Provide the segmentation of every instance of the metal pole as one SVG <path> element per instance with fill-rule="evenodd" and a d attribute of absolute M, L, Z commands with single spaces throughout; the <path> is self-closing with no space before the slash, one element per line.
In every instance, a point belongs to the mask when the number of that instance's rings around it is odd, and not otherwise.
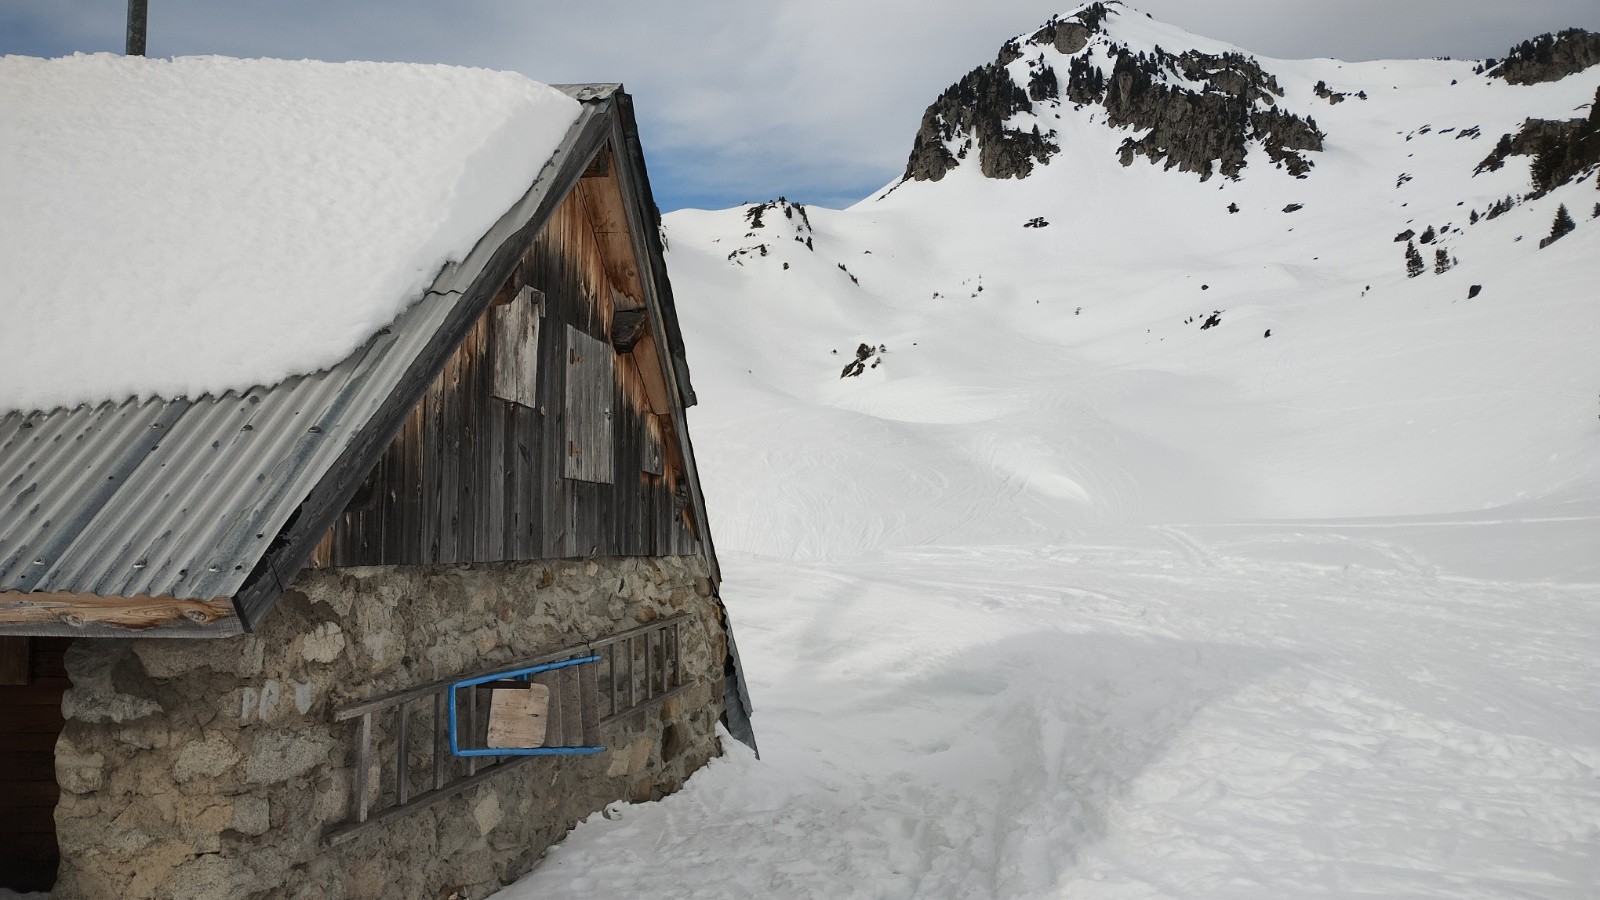
<path fill-rule="evenodd" d="M 148 0 L 129 0 L 128 6 L 126 44 L 125 56 L 145 56 L 146 52 L 147 18 L 147 10 Z"/>

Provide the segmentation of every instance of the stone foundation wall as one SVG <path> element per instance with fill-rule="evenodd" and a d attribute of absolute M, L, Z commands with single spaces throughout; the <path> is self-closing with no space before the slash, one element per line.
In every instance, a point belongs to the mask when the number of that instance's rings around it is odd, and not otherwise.
<path fill-rule="evenodd" d="M 63 860 L 55 900 L 259 898 L 437 900 L 484 897 L 531 869 L 544 851 L 578 821 L 615 800 L 647 801 L 671 792 L 719 751 L 714 727 L 722 711 L 725 638 L 703 563 L 697 556 L 308 571 L 301 574 L 256 634 L 219 641 L 132 640 L 75 642 L 66 659 L 73 685 L 63 702 L 67 723 L 57 748 L 57 776 L 63 792 L 56 816 Z M 680 634 L 686 692 L 601 729 L 607 752 L 595 756 L 539 757 L 460 794 L 331 847 L 323 833 L 352 816 L 356 722 L 334 723 L 332 712 L 342 705 L 582 643 L 681 612 L 692 615 Z M 413 705 L 414 769 L 430 769 L 431 703 Z"/>

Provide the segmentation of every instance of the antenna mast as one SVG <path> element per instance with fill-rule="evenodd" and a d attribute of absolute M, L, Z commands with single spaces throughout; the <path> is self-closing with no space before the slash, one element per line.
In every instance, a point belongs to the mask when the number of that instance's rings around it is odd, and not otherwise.
<path fill-rule="evenodd" d="M 147 14 L 148 0 L 129 0 L 128 7 L 125 56 L 144 56 L 146 52 Z"/>

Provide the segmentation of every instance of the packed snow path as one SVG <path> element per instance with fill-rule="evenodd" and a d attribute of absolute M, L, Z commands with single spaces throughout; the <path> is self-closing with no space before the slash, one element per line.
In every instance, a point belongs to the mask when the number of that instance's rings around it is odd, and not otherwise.
<path fill-rule="evenodd" d="M 1542 545 L 1568 551 L 1547 529 L 1592 539 L 1598 519 L 1570 511 L 1526 520 L 1130 528 L 1040 547 L 921 548 L 845 564 L 801 564 L 735 556 L 726 563 L 765 756 L 759 763 L 736 744 L 678 795 L 651 805 L 617 805 L 580 826 L 529 878 L 498 895 L 501 900 L 561 897 L 1229 897 L 1590 897 L 1600 879 L 1600 671 L 1595 656 L 1600 588 L 1575 556 L 1547 582 L 1506 582 L 1445 572 L 1415 547 L 1448 532 L 1450 548 Z"/>

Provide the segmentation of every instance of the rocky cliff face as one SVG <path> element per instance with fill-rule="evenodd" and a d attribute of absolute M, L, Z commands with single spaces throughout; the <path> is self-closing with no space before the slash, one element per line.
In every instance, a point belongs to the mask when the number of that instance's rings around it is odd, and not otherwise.
<path fill-rule="evenodd" d="M 1600 63 L 1600 35 L 1580 29 L 1569 29 L 1553 34 L 1547 33 L 1521 43 L 1510 50 L 1506 58 L 1488 69 L 1487 74 L 1503 79 L 1512 84 L 1524 85 L 1557 81 Z"/>
<path fill-rule="evenodd" d="M 1032 110 L 1030 94 L 1014 81 L 1008 69 L 1008 51 L 1015 52 L 1015 44 L 1007 44 L 995 62 L 976 68 L 940 95 L 924 114 L 907 167 L 906 178 L 937 181 L 976 148 L 984 176 L 992 178 L 1024 177 L 1031 172 L 1035 161 L 1045 163 L 1059 149 L 1035 128 L 1029 133 L 1008 127 L 1006 122 L 1019 112 Z M 1053 77 L 1033 88 L 1041 98 L 1055 89 Z"/>
<path fill-rule="evenodd" d="M 1111 127 L 1145 134 L 1125 140 L 1119 150 L 1124 166 L 1140 157 L 1208 179 L 1218 171 L 1228 178 L 1238 178 L 1253 143 L 1262 147 L 1277 166 L 1302 177 L 1313 165 L 1306 153 L 1322 149 L 1322 135 L 1313 119 L 1279 108 L 1284 91 L 1256 60 L 1241 53 L 1207 54 L 1192 49 L 1174 54 L 1159 47 L 1138 48 L 1118 39 L 1112 24 L 1124 9 L 1119 2 L 1092 3 L 1071 17 L 1053 20 L 1030 37 L 1006 42 L 995 61 L 975 69 L 945 92 L 925 112 L 905 173 L 906 179 L 937 181 L 975 151 L 983 174 L 991 178 L 1022 178 L 1062 151 L 1054 132 L 1022 123 L 1067 103 L 1076 107 L 1101 106 Z"/>
<path fill-rule="evenodd" d="M 1597 90 L 1595 99 L 1586 118 L 1563 120 L 1528 119 L 1515 135 L 1507 133 L 1500 138 L 1494 150 L 1477 167 L 1477 173 L 1499 170 L 1509 157 L 1518 155 L 1532 157 L 1531 171 L 1535 197 L 1542 196 L 1557 187 L 1583 175 L 1600 164 L 1600 90 Z"/>

